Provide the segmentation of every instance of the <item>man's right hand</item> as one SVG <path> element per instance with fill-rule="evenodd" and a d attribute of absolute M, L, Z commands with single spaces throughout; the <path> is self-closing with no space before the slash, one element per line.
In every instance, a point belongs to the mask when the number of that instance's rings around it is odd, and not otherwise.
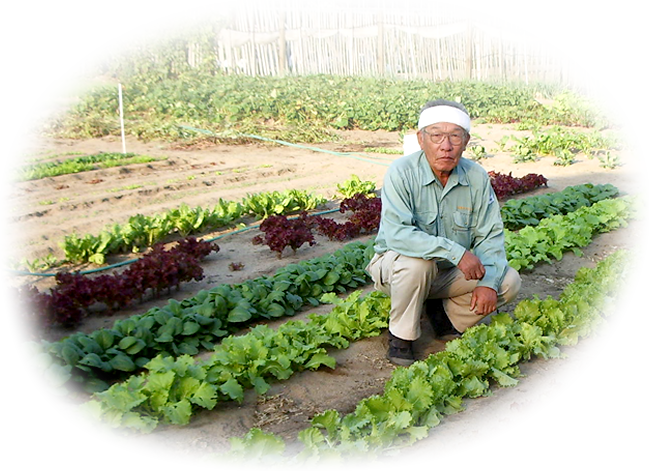
<path fill-rule="evenodd" d="M 474 279 L 477 280 L 482 279 L 485 274 L 485 269 L 479 258 L 470 252 L 471 251 L 466 250 L 459 263 L 457 266 L 462 272 L 465 276 L 465 280 L 470 280 Z"/>

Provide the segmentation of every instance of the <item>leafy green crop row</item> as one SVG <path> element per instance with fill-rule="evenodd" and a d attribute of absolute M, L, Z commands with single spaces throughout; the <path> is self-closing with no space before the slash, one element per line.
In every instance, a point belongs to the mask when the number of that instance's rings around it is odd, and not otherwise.
<path fill-rule="evenodd" d="M 417 118 L 422 105 L 433 98 L 448 98 L 460 100 L 474 117 L 499 122 L 524 122 L 529 127 L 554 124 L 591 127 L 604 129 L 628 127 L 635 130 L 649 128 L 649 99 L 625 99 L 615 105 L 607 103 L 605 99 L 585 97 L 567 90 L 557 96 L 551 105 L 542 105 L 534 100 L 531 91 L 476 82 L 433 82 L 422 80 L 403 80 L 383 78 L 316 75 L 292 77 L 204 76 L 187 76 L 177 80 L 144 85 L 132 84 L 126 88 L 126 106 L 129 112 L 210 122 L 234 123 L 247 120 L 319 124 L 341 129 L 384 129 L 390 131 L 416 128 Z M 112 111 L 116 105 L 114 88 L 108 87 L 102 90 L 95 90 L 86 95 L 76 110 L 80 114 Z"/>
<path fill-rule="evenodd" d="M 591 157 L 598 153 L 615 148 L 617 144 L 611 139 L 597 132 L 582 132 L 554 126 L 542 131 L 534 130 L 532 136 L 505 136 L 499 143 L 502 148 L 515 154 L 514 162 L 535 161 L 538 155 L 553 155 L 557 157 L 554 165 L 568 165 L 573 163 L 575 154 L 582 152 Z M 510 141 L 514 142 L 507 146 Z"/>
<path fill-rule="evenodd" d="M 61 369 L 65 376 L 86 384 L 90 390 L 101 390 L 108 386 L 104 380 L 118 379 L 141 368 L 158 354 L 177 356 L 185 354 L 196 354 L 202 349 L 211 349 L 217 340 L 226 336 L 252 321 L 290 316 L 306 304 L 317 306 L 321 295 L 330 292 L 340 293 L 368 284 L 369 278 L 364 268 L 369 261 L 371 248 L 356 241 L 330 255 L 289 265 L 280 269 L 271 277 L 262 277 L 233 285 L 220 285 L 179 302 L 172 299 L 162 308 L 154 308 L 140 315 L 115 322 L 112 328 L 97 330 L 89 334 L 78 332 L 60 341 L 52 343 L 43 342 L 43 349 L 52 357 L 54 369 Z"/>
<path fill-rule="evenodd" d="M 559 94 L 551 105 L 543 105 L 534 100 L 531 90 L 469 81 L 459 82 L 391 79 L 387 78 L 320 75 L 277 77 L 255 77 L 232 75 L 205 75 L 191 72 L 179 78 L 145 83 L 136 81 L 125 84 L 124 93 L 128 132 L 142 138 L 162 137 L 181 138 L 191 136 L 175 124 L 190 124 L 215 130 L 224 133 L 225 139 L 251 133 L 277 139 L 290 135 L 293 141 L 310 142 L 332 137 L 331 129 L 404 130 L 415 128 L 419 111 L 427 101 L 437 98 L 457 99 L 466 105 L 472 117 L 492 122 L 517 123 L 520 128 L 533 129 L 549 125 L 587 126 L 597 129 L 649 130 L 649 99 L 625 99 L 615 104 L 608 104 L 605 99 L 585 97 L 570 91 Z M 0 109 L 0 133 L 20 136 L 32 133 L 57 137 L 73 136 L 93 137 L 119 133 L 119 124 L 114 112 L 118 105 L 116 85 L 96 89 L 83 96 L 80 103 L 70 112 L 41 118 L 21 109 L 4 107 Z M 560 148 L 558 141 L 553 148 Z"/>
<path fill-rule="evenodd" d="M 34 180 L 49 177 L 82 172 L 102 168 L 106 168 L 137 163 L 145 163 L 160 159 L 151 156 L 137 155 L 133 153 L 105 153 L 101 153 L 71 158 L 62 161 L 48 162 L 44 162 L 27 165 L 21 168 L 18 173 L 18 180 L 23 181 Z"/>
<path fill-rule="evenodd" d="M 607 335 L 609 326 L 607 320 L 626 316 L 640 300 L 649 298 L 649 245 L 629 250 L 620 250 L 597 264 L 594 269 L 582 268 L 558 300 L 552 298 L 521 301 L 515 310 L 513 319 L 507 314 L 495 315 L 490 325 L 476 326 L 466 331 L 462 338 L 449 343 L 445 350 L 407 368 L 398 368 L 386 385 L 384 395 L 365 398 L 351 414 L 341 418 L 337 411 L 328 410 L 311 419 L 313 426 L 298 433 L 305 450 L 291 458 L 282 457 L 286 447 L 280 438 L 253 428 L 243 439 L 232 438 L 232 449 L 228 453 L 207 455 L 199 462 L 198 471 L 356 469 L 364 465 L 377 469 L 397 469 L 377 460 L 421 439 L 447 415 L 462 410 L 462 399 L 490 394 L 490 385 L 514 386 L 520 376 L 519 363 L 534 358 L 555 358 L 563 356 L 557 346 L 576 344 L 580 339 Z M 286 379 L 295 368 L 316 368 L 322 364 L 334 366 L 322 346 L 346 347 L 349 340 L 377 334 L 385 325 L 388 299 L 379 293 L 370 294 L 361 302 L 358 291 L 346 301 L 339 303 L 329 316 L 311 316 L 311 323 L 289 322 L 275 332 L 261 325 L 244 337 L 230 337 L 204 362 L 196 364 L 187 356 L 174 360 L 158 357 L 148 364 L 149 373 L 114 386 L 78 408 L 79 415 L 66 430 L 57 430 L 58 417 L 5 422 L 3 443 L 12 442 L 0 457 L 7 463 L 28 463 L 43 469 L 51 461 L 63 463 L 71 441 L 70 436 L 84 432 L 92 450 L 102 447 L 108 442 L 133 433 L 151 433 L 160 422 L 183 425 L 188 423 L 196 407 L 212 409 L 220 399 L 242 399 L 242 387 L 253 387 L 261 394 L 268 389 L 266 378 Z"/>
<path fill-rule="evenodd" d="M 316 369 L 322 365 L 335 368 L 335 359 L 327 354 L 326 348 L 347 348 L 350 342 L 380 334 L 387 326 L 387 313 L 389 309 L 389 297 L 375 291 L 360 300 L 360 291 L 355 291 L 343 302 L 332 293 L 323 296 L 323 301 L 337 303 L 328 315 L 309 315 L 309 321 L 290 321 L 273 330 L 265 325 L 255 326 L 247 335 L 226 337 L 207 360 L 195 361 L 187 354 L 176 359 L 158 356 L 145 365 L 146 372 L 114 385 L 107 390 L 96 394 L 87 405 L 99 417 L 108 420 L 113 426 L 122 426 L 146 432 L 155 428 L 160 420 L 175 425 L 186 425 L 198 407 L 212 410 L 218 402 L 226 400 L 242 401 L 244 389 L 254 388 L 258 394 L 265 394 L 270 387 L 268 380 L 287 380 L 294 372 L 306 369 Z"/>
<path fill-rule="evenodd" d="M 579 185 L 571 186 L 557 192 L 517 199 L 511 199 L 505 202 L 501 209 L 501 215 L 505 227 L 510 230 L 517 230 L 527 226 L 534 226 L 539 224 L 540 220 L 549 216 L 571 212 L 583 206 L 589 206 L 596 202 L 617 196 L 619 192 L 613 184 L 594 185 L 590 183 Z"/>
<path fill-rule="evenodd" d="M 316 415 L 311 421 L 312 426 L 299 432 L 298 437 L 303 446 L 301 452 L 291 459 L 297 462 L 307 461 L 311 464 L 321 458 L 347 458 L 362 453 L 364 457 L 383 454 L 386 450 L 407 446 L 426 437 L 431 429 L 440 423 L 444 415 L 462 410 L 464 399 L 487 395 L 492 384 L 507 387 L 516 385 L 520 374 L 519 364 L 534 357 L 555 358 L 561 354 L 558 346 L 575 344 L 580 337 L 588 335 L 608 313 L 606 307 L 625 273 L 628 256 L 626 252 L 618 251 L 597 264 L 594 269 L 580 268 L 573 282 L 563 292 L 558 300 L 552 298 L 524 300 L 518 304 L 512 316 L 506 313 L 493 315 L 490 323 L 468 328 L 461 338 L 447 343 L 445 351 L 436 353 L 406 368 L 396 368 L 382 393 L 361 400 L 353 412 L 344 416 L 334 409 Z M 279 437 L 255 428 L 242 438 L 232 438 L 230 455 L 251 459 L 281 457 L 286 449 L 285 442 Z"/>
<path fill-rule="evenodd" d="M 635 215 L 635 200 L 628 196 L 622 198 L 602 200 L 589 207 L 582 207 L 573 212 L 563 215 L 558 215 L 543 219 L 537 226 L 528 226 L 515 233 L 505 229 L 505 244 L 509 265 L 516 270 L 528 269 L 540 262 L 552 262 L 551 256 L 558 260 L 570 249 L 580 257 L 582 253 L 579 248 L 587 245 L 591 242 L 594 235 L 610 231 L 625 225 L 627 220 Z"/>
<path fill-rule="evenodd" d="M 65 237 L 61 245 L 68 261 L 75 262 L 91 262 L 97 264 L 104 264 L 106 255 L 123 252 L 137 252 L 163 240 L 175 231 L 184 237 L 210 229 L 224 227 L 247 215 L 254 215 L 257 219 L 266 217 L 271 214 L 285 214 L 313 209 L 327 202 L 325 198 L 302 191 L 294 189 L 282 192 L 277 191 L 248 195 L 241 203 L 220 199 L 213 209 L 201 207 L 191 208 L 186 204 L 162 214 L 151 216 L 137 215 L 130 217 L 128 223 L 109 226 L 97 235 L 88 234 L 81 236 L 74 234 Z"/>
<path fill-rule="evenodd" d="M 535 100 L 533 87 L 488 84 L 480 82 L 432 82 L 421 80 L 396 80 L 383 78 L 323 76 L 261 77 L 188 74 L 171 79 L 158 78 L 151 80 L 138 78 L 124 81 L 124 102 L 128 133 L 143 139 L 158 138 L 172 140 L 194 137 L 192 132 L 176 125 L 183 124 L 211 130 L 220 135 L 252 134 L 295 142 L 313 142 L 333 139 L 329 130 L 354 129 L 400 131 L 415 128 L 419 111 L 426 102 L 435 98 L 460 99 L 473 117 L 491 122 L 517 122 L 533 120 L 537 125 L 564 124 L 590 126 L 595 124 L 592 111 L 578 100 L 563 100 L 564 106 L 546 106 Z M 52 124 L 51 132 L 59 136 L 78 138 L 95 137 L 119 133 L 119 127 L 113 111 L 118 108 L 115 86 L 102 86 L 85 95 L 79 104 L 62 119 Z"/>
<path fill-rule="evenodd" d="M 252 215 L 258 219 L 271 215 L 295 213 L 314 209 L 327 201 L 324 197 L 293 189 L 282 192 L 277 191 L 249 194 L 240 202 L 220 200 L 212 209 L 199 207 L 192 208 L 184 204 L 163 214 L 148 216 L 138 214 L 129 218 L 127 223 L 108 226 L 98 235 L 88 234 L 81 236 L 74 234 L 65 237 L 61 245 L 68 261 L 77 262 L 91 262 L 100 265 L 104 263 L 106 255 L 122 252 L 137 252 L 163 240 L 175 232 L 184 237 L 209 230 L 228 226 L 244 216 Z M 338 191 L 344 196 L 349 193 L 368 193 L 374 190 L 375 184 L 369 181 L 362 182 L 355 174 L 350 179 L 338 185 Z M 34 267 L 40 264 L 51 267 L 63 263 L 51 256 L 47 260 L 23 261 L 28 267 Z"/>
<path fill-rule="evenodd" d="M 275 318 L 293 314 L 305 304 L 317 305 L 319 296 L 326 292 L 341 292 L 367 284 L 370 280 L 364 269 L 372 254 L 372 241 L 365 243 L 355 242 L 329 256 L 288 266 L 279 270 L 272 278 L 263 277 L 236 285 L 221 285 L 180 302 L 173 300 L 164 308 L 155 308 L 139 316 L 116 322 L 112 329 L 101 329 L 90 334 L 76 333 L 61 341 L 45 345 L 45 349 L 68 374 L 75 373 L 79 381 L 87 381 L 92 389 L 98 390 L 108 386 L 101 378 L 114 379 L 141 368 L 152 358 L 161 353 L 176 356 L 183 354 L 196 354 L 201 348 L 210 349 L 217 338 L 223 338 L 249 320 Z M 518 269 L 529 268 L 542 261 L 551 262 L 550 254 L 559 259 L 566 250 L 576 251 L 590 242 L 594 234 L 607 231 L 620 226 L 633 215 L 631 198 L 604 200 L 564 216 L 556 216 L 541 221 L 539 231 L 531 226 L 516 233 L 506 230 L 506 247 L 511 266 Z"/>
<path fill-rule="evenodd" d="M 233 139 L 247 132 L 277 139 L 290 135 L 293 141 L 310 142 L 332 138 L 331 129 L 404 130 L 415 128 L 419 111 L 427 101 L 437 98 L 457 99 L 466 105 L 472 117 L 492 122 L 517 123 L 520 128 L 533 129 L 549 125 L 585 126 L 597 129 L 649 130 L 649 99 L 624 99 L 613 105 L 604 99 L 587 97 L 566 90 L 547 106 L 534 100 L 532 90 L 468 81 L 461 82 L 391 79 L 387 78 L 320 75 L 277 77 L 256 77 L 233 75 L 207 75 L 191 72 L 179 78 L 146 83 L 135 81 L 124 85 L 124 97 L 129 133 L 145 139 L 155 137 L 182 138 L 191 136 L 176 124 L 187 124 L 214 129 Z M 20 136 L 32 133 L 62 137 L 94 137 L 119 133 L 119 123 L 115 114 L 117 107 L 117 86 L 111 85 L 96 89 L 83 96 L 80 103 L 70 112 L 41 118 L 19 108 L 0 107 L 0 134 Z"/>

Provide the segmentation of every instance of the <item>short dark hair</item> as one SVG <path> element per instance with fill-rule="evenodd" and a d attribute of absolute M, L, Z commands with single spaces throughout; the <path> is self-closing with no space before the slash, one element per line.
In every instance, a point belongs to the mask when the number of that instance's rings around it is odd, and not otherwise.
<path fill-rule="evenodd" d="M 434 99 L 436 100 L 428 101 L 422 108 L 420 113 L 429 108 L 437 106 L 449 106 L 457 108 L 465 113 L 470 116 L 467 110 L 464 105 L 458 102 L 449 100 L 441 99 Z"/>

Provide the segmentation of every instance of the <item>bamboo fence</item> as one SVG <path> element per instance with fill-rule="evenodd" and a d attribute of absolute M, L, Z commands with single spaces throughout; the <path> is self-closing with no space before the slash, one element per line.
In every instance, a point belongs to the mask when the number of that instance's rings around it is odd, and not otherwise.
<path fill-rule="evenodd" d="M 215 33 L 216 69 L 225 73 L 270 76 L 322 74 L 374 76 L 409 79 L 420 78 L 438 81 L 471 79 L 489 81 L 559 82 L 565 79 L 562 64 L 539 46 L 510 37 L 490 25 L 446 16 L 422 15 L 420 9 L 397 8 L 365 9 L 338 9 L 330 7 L 300 8 L 295 6 L 285 9 L 269 8 L 242 9 L 231 15 Z"/>
<path fill-rule="evenodd" d="M 369 75 L 436 80 L 458 80 L 470 78 L 487 81 L 559 82 L 588 94 L 606 93 L 611 98 L 646 96 L 649 77 L 649 12 L 641 9 L 629 10 L 601 6 L 592 8 L 581 5 L 570 11 L 558 9 L 548 10 L 542 3 L 503 7 L 487 2 L 485 8 L 469 8 L 437 0 L 426 1 L 426 8 L 411 8 L 409 1 L 383 2 L 382 6 L 338 6 L 331 0 L 306 3 L 302 0 L 222 0 L 220 12 L 230 17 L 230 27 L 219 32 L 215 42 L 215 58 L 225 72 L 255 75 L 311 74 Z M 63 74 L 82 69 L 83 64 L 79 51 L 79 27 L 83 22 L 79 13 L 73 15 L 72 33 L 65 36 L 55 2 L 20 0 L 0 0 L 0 78 Z M 95 12 L 108 21 L 137 21 L 137 11 L 120 8 Z M 189 50 L 189 64 L 197 63 L 198 58 Z"/>

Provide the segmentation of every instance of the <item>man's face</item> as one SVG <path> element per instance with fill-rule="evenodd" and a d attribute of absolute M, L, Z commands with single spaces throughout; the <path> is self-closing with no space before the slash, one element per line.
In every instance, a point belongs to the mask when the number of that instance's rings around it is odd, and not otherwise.
<path fill-rule="evenodd" d="M 428 126 L 417 132 L 419 145 L 424 151 L 428 161 L 433 171 L 438 178 L 443 175 L 447 176 L 456 167 L 463 152 L 470 139 L 470 135 L 461 127 L 451 123 L 437 123 Z"/>

